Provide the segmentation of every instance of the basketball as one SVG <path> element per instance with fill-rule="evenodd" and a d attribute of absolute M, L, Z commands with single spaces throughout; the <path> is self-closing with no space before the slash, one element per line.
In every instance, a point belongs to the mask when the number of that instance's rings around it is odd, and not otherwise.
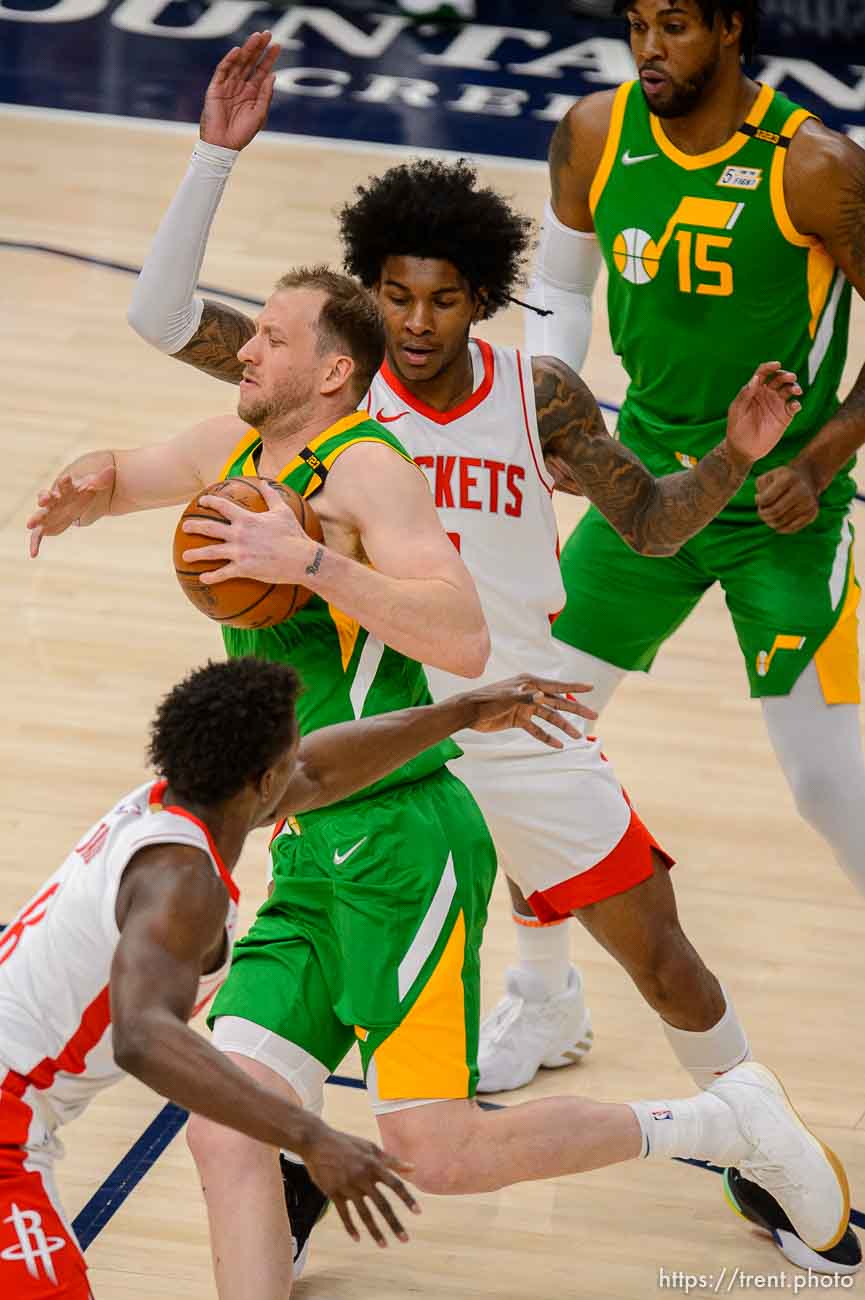
<path fill-rule="evenodd" d="M 223 583 L 211 586 L 201 583 L 199 575 L 222 566 L 223 562 L 209 560 L 198 562 L 183 559 L 184 551 L 214 544 L 214 538 L 184 532 L 182 525 L 187 520 L 224 518 L 216 510 L 200 505 L 200 498 L 205 495 L 222 496 L 254 512 L 266 511 L 269 507 L 260 486 L 265 483 L 276 490 L 291 507 L 304 531 L 316 541 L 324 540 L 320 523 L 312 507 L 294 490 L 276 481 L 252 477 L 235 477 L 213 484 L 195 497 L 186 507 L 175 530 L 173 552 L 175 572 L 179 583 L 186 596 L 197 609 L 218 623 L 248 629 L 272 627 L 292 617 L 313 594 L 298 583 L 275 584 L 244 577 L 232 578 Z"/>

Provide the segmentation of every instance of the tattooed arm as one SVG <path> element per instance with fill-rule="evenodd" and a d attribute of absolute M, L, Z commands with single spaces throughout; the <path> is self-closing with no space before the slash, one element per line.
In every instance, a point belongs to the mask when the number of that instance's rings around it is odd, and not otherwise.
<path fill-rule="evenodd" d="M 217 378 L 238 384 L 242 370 L 235 353 L 256 331 L 251 319 L 230 306 L 197 296 L 196 289 L 212 223 L 236 159 L 264 124 L 273 90 L 273 66 L 280 49 L 266 32 L 251 35 L 242 47 L 236 47 L 220 61 L 208 87 L 201 119 L 201 138 L 195 148 L 186 173 L 159 226 L 135 286 L 128 314 L 129 325 L 153 346 Z"/>
<path fill-rule="evenodd" d="M 829 130 L 816 121 L 806 121 L 792 140 L 784 176 L 785 198 L 795 229 L 820 241 L 860 295 L 865 299 L 865 152 L 846 137 Z M 842 405 L 790 465 L 778 467 L 757 480 L 757 504 L 761 519 L 780 533 L 794 533 L 809 524 L 818 515 L 820 495 L 847 461 L 865 442 L 865 367 Z"/>
<path fill-rule="evenodd" d="M 251 35 L 241 47 L 232 49 L 218 64 L 207 90 L 201 118 L 201 139 L 224 150 L 242 151 L 255 137 L 266 121 L 274 86 L 273 68 L 281 47 L 271 41 L 270 32 L 258 32 Z M 222 303 L 204 298 L 203 312 L 196 332 L 174 356 L 213 377 L 236 384 L 240 382 L 243 366 L 237 359 L 236 353 L 255 333 L 255 325 L 248 316 Z"/>
<path fill-rule="evenodd" d="M 546 465 L 559 490 L 588 497 L 634 550 L 646 555 L 669 556 L 717 515 L 745 480 L 754 461 L 774 447 L 799 405 L 795 398 L 801 391 L 793 375 L 771 362 L 761 366 L 730 407 L 727 437 L 691 470 L 656 479 L 633 452 L 608 434 L 598 405 L 582 380 L 564 363 L 552 357 L 536 357 L 532 360 L 538 427 Z"/>
<path fill-rule="evenodd" d="M 173 355 L 177 359 L 185 362 L 211 376 L 234 384 L 239 384 L 244 367 L 237 357 L 237 352 L 256 332 L 255 323 L 247 316 L 226 304 L 209 299 L 204 299 L 204 308 L 198 329 L 186 345 Z"/>

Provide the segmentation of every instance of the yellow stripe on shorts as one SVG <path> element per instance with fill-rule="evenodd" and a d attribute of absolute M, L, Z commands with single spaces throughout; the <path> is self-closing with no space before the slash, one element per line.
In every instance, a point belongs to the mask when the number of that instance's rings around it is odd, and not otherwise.
<path fill-rule="evenodd" d="M 814 662 L 826 704 L 859 704 L 861 699 L 859 675 L 858 622 L 857 610 L 861 593 L 853 568 L 853 557 L 851 553 L 846 596 L 837 622 L 814 655 Z"/>
<path fill-rule="evenodd" d="M 451 1099 L 468 1097 L 469 1087 L 465 1017 L 465 999 L 462 978 L 466 936 L 464 916 L 460 910 L 445 948 L 432 974 L 411 1010 L 402 1022 L 385 1040 L 374 1054 L 378 1092 L 382 1100 L 411 1100 L 421 1098 Z"/>

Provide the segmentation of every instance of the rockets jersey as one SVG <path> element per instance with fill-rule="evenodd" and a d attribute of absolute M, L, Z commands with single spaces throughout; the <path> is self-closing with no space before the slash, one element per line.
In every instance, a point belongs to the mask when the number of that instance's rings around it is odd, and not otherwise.
<path fill-rule="evenodd" d="M 238 889 L 225 868 L 205 826 L 184 810 L 160 805 L 166 782 L 149 782 L 130 793 L 88 831 L 59 868 L 0 934 L 0 1120 L 5 1096 L 10 1093 L 24 1101 L 48 1131 L 78 1115 L 98 1091 L 123 1077 L 113 1055 L 109 983 L 112 960 L 120 935 L 114 912 L 122 873 L 134 854 L 143 848 L 162 843 L 187 844 L 204 850 L 229 893 L 225 959 L 219 970 L 201 977 L 194 1013 L 202 1008 L 226 977 L 237 919 Z M 26 1130 L 17 1135 L 22 1145 L 28 1140 Z M 11 1136 L 4 1127 L 4 1141 Z"/>
<path fill-rule="evenodd" d="M 560 651 L 551 635 L 551 620 L 564 604 L 564 592 L 559 570 L 557 525 L 552 504 L 553 480 L 546 471 L 538 434 L 531 361 L 515 349 L 496 347 L 475 338 L 470 343 L 475 378 L 473 394 L 456 409 L 440 413 L 410 393 L 386 363 L 376 375 L 364 405 L 372 416 L 394 432 L 428 478 L 441 521 L 475 581 L 490 632 L 491 654 L 481 681 L 490 682 L 524 672 L 561 679 Z M 433 697 L 441 699 L 478 684 L 427 666 L 427 673 Z M 521 732 L 489 735 L 465 731 L 456 738 L 461 745 L 493 744 L 497 747 L 524 739 Z"/>

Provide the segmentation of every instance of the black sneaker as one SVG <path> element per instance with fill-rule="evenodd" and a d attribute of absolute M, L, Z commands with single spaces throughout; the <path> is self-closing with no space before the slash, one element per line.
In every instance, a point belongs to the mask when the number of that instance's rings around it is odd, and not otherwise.
<path fill-rule="evenodd" d="M 824 1274 L 853 1274 L 861 1268 L 863 1257 L 858 1237 L 849 1224 L 843 1237 L 830 1251 L 816 1252 L 797 1235 L 787 1215 L 771 1194 L 755 1183 L 743 1177 L 736 1168 L 726 1168 L 724 1175 L 724 1190 L 727 1201 L 735 1212 L 770 1234 L 782 1254 L 792 1263 L 801 1268 Z"/>
<path fill-rule="evenodd" d="M 295 1281 L 302 1274 L 308 1253 L 310 1235 L 314 1227 L 326 1212 L 330 1204 L 329 1200 L 312 1180 L 305 1166 L 289 1160 L 280 1152 L 280 1162 L 286 1207 L 292 1230 L 294 1242 L 294 1275 Z"/>

